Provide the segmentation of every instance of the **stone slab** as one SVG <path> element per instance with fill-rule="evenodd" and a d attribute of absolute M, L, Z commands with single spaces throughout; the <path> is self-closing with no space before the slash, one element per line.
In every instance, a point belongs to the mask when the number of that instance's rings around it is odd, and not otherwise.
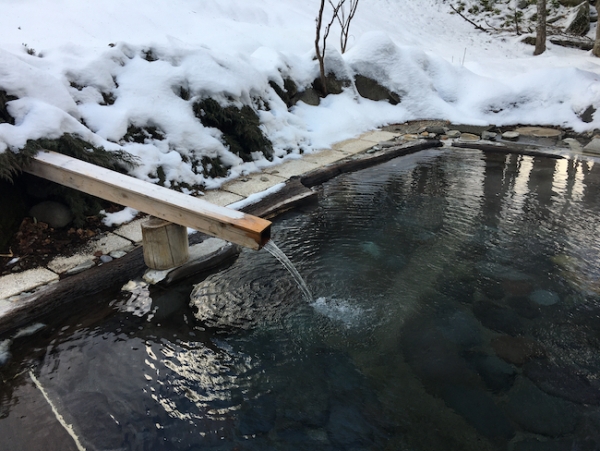
<path fill-rule="evenodd" d="M 384 141 L 388 141 L 392 140 L 400 135 L 400 133 L 395 133 L 387 131 L 375 130 L 362 134 L 358 139 L 365 141 L 376 143 L 379 143 Z"/>
<path fill-rule="evenodd" d="M 117 235 L 127 239 L 135 243 L 141 243 L 142 239 L 142 235 L 141 224 L 149 218 L 145 217 L 146 218 L 137 219 L 118 228 L 113 233 Z"/>
<path fill-rule="evenodd" d="M 595 154 L 596 155 L 600 155 L 600 138 L 594 138 L 591 142 L 584 146 L 583 151 L 587 153 Z"/>
<path fill-rule="evenodd" d="M 358 139 L 352 139 L 337 143 L 332 146 L 335 149 L 343 152 L 347 154 L 354 154 L 366 151 L 375 145 L 377 143 L 370 141 L 366 141 Z"/>
<path fill-rule="evenodd" d="M 290 177 L 301 175 L 312 170 L 316 169 L 318 166 L 317 162 L 307 161 L 303 159 L 296 160 L 291 160 L 267 170 L 264 174 L 275 175 L 279 177 L 292 178 Z"/>
<path fill-rule="evenodd" d="M 222 189 L 244 197 L 261 192 L 286 181 L 285 177 L 280 177 L 276 175 L 254 174 L 252 176 L 235 180 L 224 185 Z"/>
<path fill-rule="evenodd" d="M 561 131 L 555 129 L 539 127 L 521 127 L 514 130 L 518 133 L 523 136 L 529 136 L 541 138 L 558 138 L 562 135 Z"/>
<path fill-rule="evenodd" d="M 108 254 L 114 251 L 130 247 L 132 243 L 131 241 L 113 233 L 106 233 L 92 240 L 78 252 L 71 256 L 66 257 L 62 256 L 57 257 L 50 262 L 47 266 L 51 271 L 60 274 L 67 272 L 94 259 L 94 253 L 100 251 L 104 254 Z"/>
<path fill-rule="evenodd" d="M 200 198 L 215 205 L 222 206 L 226 206 L 244 199 L 244 197 L 238 194 L 233 193 L 228 191 L 220 190 L 210 190 L 204 192 L 204 196 Z"/>
<path fill-rule="evenodd" d="M 347 155 L 340 151 L 332 149 L 325 150 L 303 156 L 303 161 L 314 163 L 318 166 L 324 166 L 335 162 L 343 159 L 347 157 Z"/>
<path fill-rule="evenodd" d="M 30 291 L 38 287 L 58 280 L 59 278 L 57 274 L 45 268 L 37 268 L 19 273 L 6 275 L 7 276 L 0 277 L 0 299 L 2 299 L 19 294 L 23 292 Z"/>
<path fill-rule="evenodd" d="M 83 254 L 76 254 L 72 256 L 67 257 L 61 256 L 55 258 L 48 263 L 47 267 L 52 271 L 58 274 L 61 274 L 86 263 L 94 259 L 93 253 L 87 253 Z"/>

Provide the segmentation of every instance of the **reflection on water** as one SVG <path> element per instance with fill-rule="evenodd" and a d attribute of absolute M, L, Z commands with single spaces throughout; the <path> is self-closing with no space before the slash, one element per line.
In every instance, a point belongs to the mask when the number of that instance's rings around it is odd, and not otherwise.
<path fill-rule="evenodd" d="M 0 449 L 77 449 L 28 375 L 30 370 L 85 449 L 136 450 L 456 450 L 596 450 L 600 445 L 600 233 L 600 165 L 584 161 L 460 151 L 426 152 L 336 179 L 323 187 L 319 204 L 288 215 L 274 225 L 274 236 L 315 295 L 310 303 L 278 262 L 266 253 L 245 251 L 229 269 L 167 290 L 133 284 L 119 294 L 86 300 L 80 311 L 73 309 L 64 319 L 55 318 L 31 337 L 6 337 L 12 357 L 0 370 Z"/>

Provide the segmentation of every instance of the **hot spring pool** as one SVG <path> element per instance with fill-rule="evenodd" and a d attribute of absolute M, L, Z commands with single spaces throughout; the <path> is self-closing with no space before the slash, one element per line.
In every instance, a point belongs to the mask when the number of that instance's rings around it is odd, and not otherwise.
<path fill-rule="evenodd" d="M 33 335 L 14 338 L 10 358 L 0 369 L 0 450 L 327 450 L 486 451 L 598 450 L 600 443 L 600 166 L 589 161 L 480 153 L 472 150 L 425 151 L 325 183 L 318 203 L 284 216 L 274 224 L 273 238 L 295 265 L 315 296 L 309 303 L 284 268 L 267 252 L 244 251 L 235 263 L 220 272 L 166 289 L 137 286 L 130 292 L 109 291 L 100 297 L 86 300 L 55 317 Z"/>

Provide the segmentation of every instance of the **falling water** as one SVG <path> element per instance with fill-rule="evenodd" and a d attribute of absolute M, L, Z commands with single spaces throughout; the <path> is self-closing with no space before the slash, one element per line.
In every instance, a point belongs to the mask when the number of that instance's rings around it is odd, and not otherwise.
<path fill-rule="evenodd" d="M 286 268 L 295 280 L 309 303 L 313 303 L 313 296 L 309 288 L 306 283 L 293 264 L 281 249 L 275 244 L 273 240 L 269 240 L 264 247 L 268 252 L 281 262 L 284 267 Z"/>

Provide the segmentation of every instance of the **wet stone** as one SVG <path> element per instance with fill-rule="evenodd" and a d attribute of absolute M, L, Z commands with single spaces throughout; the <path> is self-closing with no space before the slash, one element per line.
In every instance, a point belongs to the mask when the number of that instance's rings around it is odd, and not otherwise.
<path fill-rule="evenodd" d="M 503 335 L 492 340 L 491 345 L 498 356 L 502 359 L 517 366 L 521 366 L 531 359 L 538 357 L 544 357 L 546 353 L 541 344 L 531 338 L 523 337 L 514 337 Z"/>
<path fill-rule="evenodd" d="M 514 444 L 513 451 L 571 451 L 577 448 L 573 448 L 573 441 L 569 439 L 549 440 L 543 441 L 535 439 L 528 439 Z"/>
<path fill-rule="evenodd" d="M 520 316 L 527 319 L 534 319 L 540 316 L 541 313 L 540 306 L 531 301 L 528 297 L 520 296 L 512 296 L 507 299 L 506 303 Z"/>
<path fill-rule="evenodd" d="M 491 278 L 486 277 L 479 280 L 478 286 L 483 293 L 488 298 L 492 300 L 498 300 L 502 299 L 505 295 L 504 287 L 501 281 Z"/>
<path fill-rule="evenodd" d="M 455 411 L 466 419 L 471 424 L 476 428 L 479 433 L 489 438 L 500 438 L 509 439 L 514 436 L 515 430 L 503 412 L 494 402 L 491 396 L 484 391 L 466 387 L 459 385 L 451 385 L 446 387 L 443 393 L 443 398 L 447 406 Z"/>
<path fill-rule="evenodd" d="M 518 140 L 518 139 L 520 135 L 518 132 L 512 131 L 507 131 L 502 134 L 502 138 L 506 140 L 514 141 Z"/>
<path fill-rule="evenodd" d="M 472 304 L 474 300 L 475 289 L 473 285 L 473 279 L 469 278 L 463 278 L 457 279 L 451 278 L 453 279 L 442 280 L 439 285 L 439 291 L 443 294 L 458 302 L 465 304 Z"/>
<path fill-rule="evenodd" d="M 523 379 L 508 394 L 508 399 L 506 410 L 509 416 L 526 431 L 551 437 L 560 437 L 570 433 L 575 429 L 581 418 L 581 412 L 577 405 L 563 399 L 551 396 L 542 391 L 531 382 Z"/>
<path fill-rule="evenodd" d="M 446 136 L 451 139 L 459 138 L 461 136 L 461 132 L 457 130 L 450 130 L 446 132 Z"/>
<path fill-rule="evenodd" d="M 350 405 L 337 403 L 332 406 L 327 431 L 331 442 L 339 446 L 347 447 L 360 446 L 367 446 L 371 443 L 370 437 L 372 429 L 357 407 Z"/>
<path fill-rule="evenodd" d="M 469 348 L 481 344 L 482 338 L 478 322 L 473 316 L 461 311 L 456 311 L 456 312 L 443 319 L 437 321 L 438 327 L 445 339 L 463 348 Z"/>
<path fill-rule="evenodd" d="M 551 395 L 560 397 L 569 401 L 581 404 L 587 404 L 600 405 L 600 386 L 596 383 L 595 387 L 584 375 L 578 373 L 577 369 L 572 367 L 560 367 L 543 360 L 533 360 L 524 365 L 523 370 L 525 375 L 535 383 L 543 391 Z"/>
<path fill-rule="evenodd" d="M 476 354 L 466 357 L 468 361 L 475 369 L 491 392 L 498 393 L 505 392 L 511 388 L 514 382 L 517 372 L 514 367 L 494 355 Z"/>
<path fill-rule="evenodd" d="M 522 334 L 525 330 L 518 316 L 513 310 L 498 306 L 490 302 L 479 302 L 473 306 L 473 310 L 474 314 L 485 327 L 492 330 L 505 333 L 512 336 Z"/>
<path fill-rule="evenodd" d="M 477 375 L 468 367 L 466 362 L 456 351 L 440 331 L 426 323 L 419 326 L 415 325 L 403 333 L 402 349 L 406 360 L 414 372 L 430 390 L 437 391 L 445 384 L 463 384 L 477 379 Z"/>
<path fill-rule="evenodd" d="M 555 293 L 551 291 L 545 290 L 534 290 L 529 297 L 532 301 L 539 305 L 546 306 L 554 305 L 560 301 L 560 297 Z"/>

